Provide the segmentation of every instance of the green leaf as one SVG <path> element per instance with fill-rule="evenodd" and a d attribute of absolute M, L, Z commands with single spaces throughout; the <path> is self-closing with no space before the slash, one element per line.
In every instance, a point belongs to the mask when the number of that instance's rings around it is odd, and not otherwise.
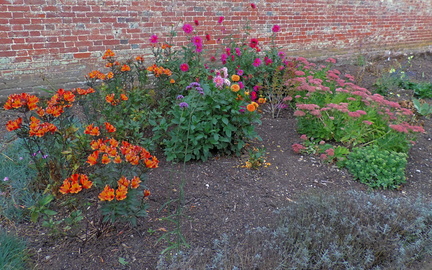
<path fill-rule="evenodd" d="M 119 263 L 123 265 L 127 265 L 129 262 L 126 261 L 123 257 L 119 257 L 118 259 Z"/>

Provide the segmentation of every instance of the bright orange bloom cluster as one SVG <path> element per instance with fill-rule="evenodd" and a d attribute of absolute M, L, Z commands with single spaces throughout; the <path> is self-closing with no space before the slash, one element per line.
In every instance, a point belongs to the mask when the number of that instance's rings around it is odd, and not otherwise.
<path fill-rule="evenodd" d="M 87 90 L 79 88 L 77 88 L 73 91 L 75 91 L 80 95 L 86 95 L 92 93 L 93 93 L 96 91 L 92 88 L 88 88 Z"/>
<path fill-rule="evenodd" d="M 106 130 L 110 133 L 112 133 L 116 131 L 116 128 L 111 124 L 107 122 L 104 123 Z"/>
<path fill-rule="evenodd" d="M 92 187 L 93 183 L 89 180 L 87 175 L 81 174 L 73 174 L 68 178 L 64 180 L 62 185 L 59 190 L 62 194 L 74 193 L 78 193 L 79 192 L 84 188 L 84 189 L 88 189 Z"/>
<path fill-rule="evenodd" d="M 21 128 L 22 122 L 22 118 L 20 117 L 15 120 L 12 120 L 8 121 L 6 125 L 6 129 L 9 131 L 11 131 Z"/>
<path fill-rule="evenodd" d="M 129 66 L 125 64 L 121 67 L 121 71 L 123 72 L 132 70 L 131 69 L 130 66 Z"/>
<path fill-rule="evenodd" d="M 126 199 L 127 197 L 128 190 L 129 188 L 134 189 L 138 188 L 141 182 L 140 178 L 136 176 L 129 180 L 126 177 L 122 176 L 117 182 L 118 186 L 116 190 L 115 190 L 108 185 L 106 185 L 103 191 L 99 194 L 98 198 L 102 201 L 112 201 L 114 198 L 119 201 Z"/>
<path fill-rule="evenodd" d="M 143 62 L 144 61 L 144 57 L 142 56 L 138 56 L 134 59 L 139 62 Z"/>
<path fill-rule="evenodd" d="M 30 110 L 34 110 L 38 109 L 37 103 L 39 102 L 39 98 L 33 95 L 30 95 L 26 93 L 23 93 L 19 94 L 13 94 L 9 95 L 7 100 L 3 107 L 4 107 L 5 110 L 15 109 L 26 106 Z"/>
<path fill-rule="evenodd" d="M 88 77 L 91 79 L 97 79 L 104 80 L 106 79 L 106 75 L 103 73 L 97 70 L 94 70 L 92 71 L 88 74 Z"/>
<path fill-rule="evenodd" d="M 168 49 L 166 48 L 171 48 L 172 46 L 168 44 L 162 44 L 161 47 L 163 50 Z"/>
<path fill-rule="evenodd" d="M 115 57 L 115 54 L 112 50 L 108 49 L 107 49 L 102 57 L 102 59 L 105 59 Z"/>
<path fill-rule="evenodd" d="M 125 101 L 129 99 L 128 98 L 125 94 L 120 94 L 120 99 L 116 99 L 114 93 L 110 94 L 105 97 L 106 102 L 110 103 L 111 105 L 116 106 L 120 101 L 121 100 Z"/>
<path fill-rule="evenodd" d="M 162 75 L 172 76 L 172 71 L 168 69 L 162 67 L 155 64 L 153 65 L 148 67 L 147 70 L 154 73 L 155 76 L 158 77 Z"/>
<path fill-rule="evenodd" d="M 49 132 L 52 133 L 56 132 L 58 129 L 54 124 L 46 122 L 42 123 L 41 122 L 40 120 L 33 116 L 30 117 L 29 131 L 29 135 L 32 136 L 42 137 L 43 136 L 47 133 Z"/>
<path fill-rule="evenodd" d="M 59 117 L 64 111 L 64 108 L 71 107 L 73 102 L 75 101 L 75 94 L 71 91 L 66 91 L 63 89 L 58 89 L 58 91 L 51 98 L 48 102 L 47 107 L 45 110 L 40 109 L 37 113 L 41 116 L 45 115 L 45 113 L 51 115 L 55 117 Z"/>
<path fill-rule="evenodd" d="M 91 124 L 87 126 L 84 131 L 84 134 L 87 134 L 93 136 L 99 136 L 100 134 L 99 126 L 98 128 L 96 125 L 96 127 L 92 124 Z"/>
<path fill-rule="evenodd" d="M 262 98 L 262 97 L 258 99 L 258 103 L 261 104 L 267 103 L 266 102 L 266 98 Z"/>
<path fill-rule="evenodd" d="M 141 161 L 146 167 L 151 168 L 157 168 L 159 162 L 157 158 L 149 153 L 145 148 L 135 145 L 133 145 L 125 141 L 121 142 L 121 144 L 113 138 L 109 139 L 104 140 L 100 139 L 92 141 L 90 145 L 94 152 L 88 156 L 87 161 L 88 164 L 93 165 L 97 164 L 100 155 L 101 159 L 100 161 L 102 164 L 127 162 L 133 165 L 138 165 Z"/>

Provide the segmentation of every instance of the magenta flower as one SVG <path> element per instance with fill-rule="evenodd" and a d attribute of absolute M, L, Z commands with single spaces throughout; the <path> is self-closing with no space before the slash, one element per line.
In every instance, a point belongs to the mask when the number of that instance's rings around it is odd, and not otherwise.
<path fill-rule="evenodd" d="M 235 51 L 238 56 L 241 56 L 241 49 L 239 48 L 235 48 Z"/>
<path fill-rule="evenodd" d="M 272 32 L 274 32 L 275 33 L 280 31 L 280 26 L 278 25 L 274 25 L 272 28 Z"/>
<path fill-rule="evenodd" d="M 254 48 L 256 48 L 257 47 L 259 42 L 258 39 L 253 38 L 253 40 L 252 38 L 249 44 L 249 47 Z"/>
<path fill-rule="evenodd" d="M 193 29 L 192 25 L 188 24 L 184 24 L 182 28 L 184 32 L 188 34 L 192 32 L 193 30 Z"/>
<path fill-rule="evenodd" d="M 228 55 L 226 54 L 221 54 L 220 58 L 222 63 L 222 64 L 226 64 L 227 61 L 226 61 L 228 57 Z"/>
<path fill-rule="evenodd" d="M 157 43 L 158 41 L 158 36 L 156 35 L 152 35 L 149 40 L 150 40 L 151 43 Z"/>
<path fill-rule="evenodd" d="M 255 9 L 256 7 L 257 6 L 253 3 L 250 4 L 252 9 Z"/>
<path fill-rule="evenodd" d="M 253 63 L 252 65 L 256 67 L 260 66 L 262 62 L 260 58 L 256 58 Z"/>
<path fill-rule="evenodd" d="M 240 69 L 237 70 L 237 75 L 242 76 L 244 73 L 244 71 Z"/>
<path fill-rule="evenodd" d="M 224 18 L 222 15 L 220 18 L 219 16 L 218 23 L 221 24 L 223 22 Z"/>
<path fill-rule="evenodd" d="M 189 69 L 189 65 L 186 63 L 184 63 L 180 65 L 180 70 L 184 72 L 187 72 Z"/>
<path fill-rule="evenodd" d="M 194 23 L 197 27 L 199 25 L 199 21 L 198 20 L 194 20 Z"/>
<path fill-rule="evenodd" d="M 207 33 L 205 37 L 207 41 L 210 41 L 211 37 L 209 34 L 208 35 Z"/>
<path fill-rule="evenodd" d="M 191 39 L 193 44 L 196 46 L 198 45 L 202 45 L 202 38 L 198 36 L 194 36 L 196 37 L 192 37 L 192 39 Z"/>

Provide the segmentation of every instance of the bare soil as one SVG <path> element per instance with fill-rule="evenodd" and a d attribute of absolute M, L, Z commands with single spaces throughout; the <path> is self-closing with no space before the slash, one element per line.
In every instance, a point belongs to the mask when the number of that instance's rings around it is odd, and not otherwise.
<path fill-rule="evenodd" d="M 180 191 L 179 184 L 184 182 L 184 204 L 181 230 L 192 249 L 198 250 L 211 249 L 213 241 L 225 233 L 240 241 L 247 229 L 260 226 L 274 226 L 279 221 L 275 210 L 282 208 L 300 194 L 309 190 L 367 190 L 366 186 L 353 180 L 349 173 L 334 166 L 320 163 L 319 157 L 297 155 L 291 149 L 291 145 L 300 141 L 296 128 L 296 120 L 288 109 L 279 118 L 273 119 L 264 109 L 262 123 L 256 128 L 263 141 L 253 141 L 251 145 L 266 148 L 266 159 L 271 165 L 254 170 L 242 167 L 248 156 L 234 157 L 217 156 L 206 162 L 192 162 L 185 164 L 174 164 L 166 161 L 161 157 L 160 167 L 149 172 L 147 184 L 152 193 L 149 199 L 149 217 L 138 222 L 138 226 L 132 227 L 120 225 L 101 229 L 97 222 L 84 221 L 78 234 L 66 236 L 53 236 L 39 224 L 25 223 L 6 224 L 10 230 L 27 239 L 30 250 L 33 269 L 156 269 L 159 254 L 168 244 L 164 241 L 157 242 L 164 232 L 174 230 L 174 224 L 160 219 L 175 212 L 178 204 L 174 202 L 163 208 L 168 201 L 179 198 Z M 412 147 L 406 172 L 407 182 L 401 189 L 390 191 L 379 191 L 389 196 L 412 197 L 421 194 L 428 198 L 432 198 L 432 134 L 432 122 L 430 118 L 420 117 L 426 132 L 419 135 L 417 144 Z M 415 55 L 408 66 L 406 55 L 393 59 L 369 59 L 361 66 L 354 63 L 346 63 L 337 67 L 343 73 L 350 73 L 358 78 L 357 84 L 373 90 L 373 83 L 396 62 L 405 66 L 414 80 L 432 80 L 432 56 L 428 54 Z M 5 123 L 11 116 L 2 112 L 0 122 Z M 406 97 L 395 95 L 403 90 L 395 89 L 393 98 L 401 100 Z M 124 259 L 128 264 L 122 265 L 119 259 Z M 3 124 L 1 134 L 4 134 Z"/>

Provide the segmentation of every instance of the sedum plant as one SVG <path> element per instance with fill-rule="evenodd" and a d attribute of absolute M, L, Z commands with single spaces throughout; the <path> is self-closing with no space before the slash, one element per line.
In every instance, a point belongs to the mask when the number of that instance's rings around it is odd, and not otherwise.
<path fill-rule="evenodd" d="M 345 165 L 352 175 L 361 182 L 372 188 L 377 188 L 390 189 L 397 188 L 406 181 L 405 173 L 405 169 L 407 162 L 407 154 L 391 151 L 383 150 L 376 146 L 367 146 L 369 147 L 356 148 L 349 154 Z"/>

